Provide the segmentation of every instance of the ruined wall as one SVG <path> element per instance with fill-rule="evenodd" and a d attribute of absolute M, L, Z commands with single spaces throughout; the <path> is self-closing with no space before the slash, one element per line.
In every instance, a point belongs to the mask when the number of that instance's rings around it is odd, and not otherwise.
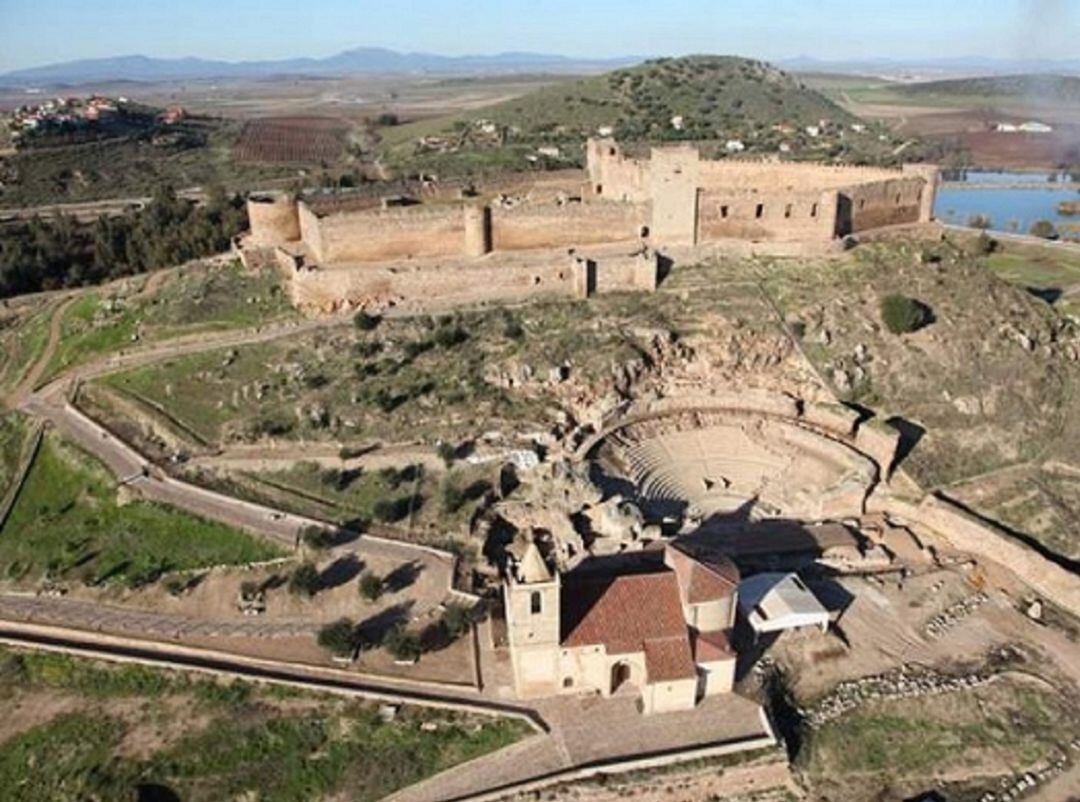
<path fill-rule="evenodd" d="M 648 217 L 647 208 L 641 204 L 596 201 L 591 203 L 547 204 L 524 204 L 510 208 L 494 207 L 491 212 L 492 236 L 494 250 L 501 251 L 547 248 L 567 248 L 592 244 L 633 240 L 640 236 L 642 226 L 647 225 Z"/>
<path fill-rule="evenodd" d="M 290 196 L 279 193 L 262 193 L 249 197 L 246 204 L 251 232 L 251 244 L 255 246 L 276 246 L 287 242 L 299 240 L 301 235 L 298 209 L 296 201 Z"/>
<path fill-rule="evenodd" d="M 591 195 L 617 201 L 646 202 L 650 199 L 648 183 L 650 166 L 648 162 L 627 157 L 613 139 L 589 139 L 586 146 L 586 154 L 589 191 Z"/>
<path fill-rule="evenodd" d="M 840 206 L 837 222 L 837 234 L 842 236 L 848 234 L 886 226 L 920 222 L 925 181 L 917 177 L 907 177 L 861 184 L 845 188 L 841 191 Z"/>
<path fill-rule="evenodd" d="M 556 251 L 522 261 L 501 262 L 497 260 L 464 261 L 446 265 L 435 262 L 389 265 L 362 265 L 329 268 L 289 267 L 285 263 L 290 298 L 294 304 L 309 311 L 326 312 L 365 304 L 402 303 L 421 308 L 467 304 L 522 301 L 539 295 L 585 297 L 594 293 L 655 289 L 658 281 L 658 259 L 656 254 L 605 254 L 595 258 L 580 257 L 576 259 Z"/>
<path fill-rule="evenodd" d="M 780 191 L 768 193 L 722 189 L 704 189 L 699 193 L 698 208 L 698 242 L 705 242 L 729 238 L 753 240 L 775 240 L 788 241 L 833 238 L 835 230 L 839 195 L 834 191 Z"/>

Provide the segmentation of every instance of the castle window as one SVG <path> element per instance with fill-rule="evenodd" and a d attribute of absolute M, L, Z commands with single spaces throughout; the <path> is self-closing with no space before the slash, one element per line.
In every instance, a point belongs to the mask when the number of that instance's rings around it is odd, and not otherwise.
<path fill-rule="evenodd" d="M 901 205 L 901 195 L 898 193 L 895 198 L 895 201 L 897 206 Z"/>
<path fill-rule="evenodd" d="M 563 679 L 563 688 L 569 688 L 573 687 L 573 678 L 568 676 Z"/>
<path fill-rule="evenodd" d="M 788 203 L 785 207 L 785 212 L 784 214 L 785 218 L 790 218 L 792 214 L 792 205 Z"/>
<path fill-rule="evenodd" d="M 616 154 L 616 150 L 614 147 L 610 147 L 612 148 L 609 148 L 608 155 L 611 156 L 615 156 Z"/>
<path fill-rule="evenodd" d="M 726 219 L 729 214 L 729 207 L 726 205 L 722 205 L 720 208 L 720 215 L 722 219 Z"/>
<path fill-rule="evenodd" d="M 763 217 L 764 209 L 764 205 L 760 203 L 756 205 L 755 214 L 755 218 L 759 219 Z"/>
<path fill-rule="evenodd" d="M 865 208 L 865 204 L 866 202 L 864 198 L 863 198 L 859 200 L 858 204 L 858 208 L 861 210 Z"/>
<path fill-rule="evenodd" d="M 542 594 L 538 591 L 532 591 L 530 598 L 530 610 L 532 615 L 540 614 L 542 611 Z"/>
<path fill-rule="evenodd" d="M 597 184 L 596 186 L 595 184 L 595 194 L 599 195 L 602 194 L 603 188 L 601 184 Z"/>
<path fill-rule="evenodd" d="M 817 216 L 817 212 L 818 208 L 817 203 L 812 203 L 810 210 L 810 217 L 814 218 Z"/>

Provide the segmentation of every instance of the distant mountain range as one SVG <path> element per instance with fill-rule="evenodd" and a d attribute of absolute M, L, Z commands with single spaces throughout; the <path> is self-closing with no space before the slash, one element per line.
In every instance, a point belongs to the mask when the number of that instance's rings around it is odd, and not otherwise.
<path fill-rule="evenodd" d="M 574 73 L 603 71 L 637 63 L 644 59 L 632 56 L 596 60 L 578 59 L 559 55 L 525 52 L 507 52 L 490 55 L 448 56 L 419 52 L 404 53 L 381 48 L 359 47 L 324 58 L 298 58 L 294 59 L 232 62 L 191 57 L 171 59 L 134 55 L 72 61 L 13 71 L 0 75 L 0 84 L 15 87 L 79 84 L 92 82 L 187 80 L 222 78 L 259 78 L 284 75 L 316 76 L 388 73 L 434 73 L 439 74 L 547 72 Z"/>
<path fill-rule="evenodd" d="M 882 59 L 825 60 L 805 55 L 775 62 L 788 71 L 881 75 L 891 77 L 967 77 L 985 75 L 1010 75 L 1035 73 L 1080 74 L 1080 58 L 1055 60 L 1049 59 L 1009 59 L 990 57 L 970 56 L 920 60 Z"/>
<path fill-rule="evenodd" d="M 0 85 L 11 87 L 38 87 L 124 81 L 141 82 L 241 78 L 263 78 L 286 75 L 301 76 L 327 76 L 357 74 L 429 73 L 434 74 L 590 73 L 602 72 L 643 62 L 645 56 L 628 56 L 605 59 L 583 59 L 545 53 L 507 52 L 489 55 L 448 56 L 421 52 L 405 53 L 377 47 L 358 47 L 324 58 L 302 58 L 232 62 L 191 57 L 172 59 L 132 55 L 62 62 L 0 74 Z M 1080 74 L 1080 58 L 1061 60 L 1019 59 L 1015 60 L 986 57 L 961 57 L 923 61 L 894 59 L 822 60 L 806 55 L 774 62 L 788 71 L 857 73 L 895 77 L 927 78 L 1030 73 Z"/>

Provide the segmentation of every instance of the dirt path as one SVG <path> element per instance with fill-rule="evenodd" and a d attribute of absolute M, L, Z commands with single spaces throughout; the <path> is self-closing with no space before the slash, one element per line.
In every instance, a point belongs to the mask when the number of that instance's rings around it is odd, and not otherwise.
<path fill-rule="evenodd" d="M 65 313 L 78 298 L 77 293 L 63 301 L 54 309 L 50 322 L 48 339 L 45 347 L 35 363 L 12 392 L 8 400 L 9 406 L 14 407 L 22 406 L 32 393 L 54 355 L 59 344 L 62 331 Z"/>

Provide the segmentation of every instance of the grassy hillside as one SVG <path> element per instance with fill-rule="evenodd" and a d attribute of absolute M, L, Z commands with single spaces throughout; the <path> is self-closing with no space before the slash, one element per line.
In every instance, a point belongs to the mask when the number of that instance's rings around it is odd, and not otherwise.
<path fill-rule="evenodd" d="M 566 164 L 580 161 L 583 140 L 608 127 L 623 142 L 648 142 L 684 140 L 724 143 L 735 138 L 744 144 L 746 153 L 775 153 L 784 142 L 793 158 L 846 158 L 851 161 L 881 161 L 898 142 L 879 139 L 876 125 L 857 134 L 849 127 L 859 119 L 796 78 L 764 62 L 729 56 L 693 56 L 645 62 L 638 66 L 548 86 L 516 99 L 453 116 L 382 129 L 387 161 L 400 168 L 420 168 L 445 173 Z M 815 137 L 804 131 L 807 125 L 818 125 L 821 120 L 831 121 L 832 128 Z M 555 145 L 563 150 L 558 156 L 535 157 L 536 146 Z"/>
<path fill-rule="evenodd" d="M 1071 104 L 1080 104 L 1080 77 L 1052 75 L 1014 75 L 932 81 L 896 87 L 894 91 L 914 97 L 927 96 L 951 96 L 965 98 L 981 97 L 989 99 L 1012 98 L 1043 102 L 1050 101 Z"/>

